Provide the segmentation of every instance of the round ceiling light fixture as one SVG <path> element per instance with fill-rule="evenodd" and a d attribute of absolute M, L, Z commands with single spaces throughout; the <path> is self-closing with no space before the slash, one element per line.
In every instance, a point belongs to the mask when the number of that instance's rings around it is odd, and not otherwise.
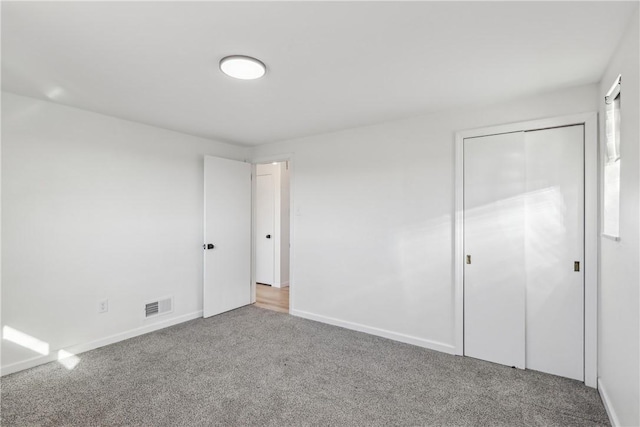
<path fill-rule="evenodd" d="M 220 60 L 220 68 L 223 73 L 231 77 L 243 80 L 251 80 L 261 78 L 266 72 L 266 67 L 264 63 L 252 57 L 239 55 L 226 56 Z"/>

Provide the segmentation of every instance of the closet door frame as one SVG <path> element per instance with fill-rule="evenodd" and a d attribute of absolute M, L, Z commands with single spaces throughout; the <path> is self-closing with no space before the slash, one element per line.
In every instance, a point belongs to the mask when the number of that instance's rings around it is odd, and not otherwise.
<path fill-rule="evenodd" d="M 456 355 L 464 356 L 464 186 L 464 139 L 474 137 L 576 125 L 584 125 L 584 189 L 585 193 L 584 202 L 585 249 L 584 258 L 584 384 L 597 389 L 597 294 L 599 274 L 598 256 L 599 246 L 599 216 L 598 187 L 600 174 L 598 164 L 599 156 L 597 138 L 597 113 L 593 112 L 495 126 L 456 132 L 455 143 L 455 200 L 454 255 L 455 315 L 454 346 Z"/>

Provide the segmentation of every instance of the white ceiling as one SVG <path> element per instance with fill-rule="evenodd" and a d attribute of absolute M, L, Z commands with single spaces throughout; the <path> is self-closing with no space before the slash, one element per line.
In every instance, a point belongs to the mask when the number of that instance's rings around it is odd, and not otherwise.
<path fill-rule="evenodd" d="M 511 98 L 599 81 L 630 13 L 638 7 L 636 2 L 255 2 L 2 2 L 2 89 L 8 91 L 182 132 L 249 146 L 388 120 L 430 111 L 497 102 Z M 267 76 L 257 81 L 237 81 L 222 74 L 218 68 L 219 58 L 233 54 L 256 56 L 268 66 Z"/>

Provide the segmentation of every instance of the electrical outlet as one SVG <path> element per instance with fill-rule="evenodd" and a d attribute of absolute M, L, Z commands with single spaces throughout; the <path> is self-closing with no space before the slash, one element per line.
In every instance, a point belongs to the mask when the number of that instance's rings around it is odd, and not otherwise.
<path fill-rule="evenodd" d="M 99 302 L 98 311 L 98 313 L 104 313 L 108 312 L 108 299 L 106 299 L 104 300 Z"/>

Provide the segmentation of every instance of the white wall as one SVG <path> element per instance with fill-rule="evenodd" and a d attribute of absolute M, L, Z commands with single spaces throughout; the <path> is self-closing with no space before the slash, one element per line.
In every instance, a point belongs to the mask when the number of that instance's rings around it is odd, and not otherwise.
<path fill-rule="evenodd" d="M 604 97 L 617 75 L 622 74 L 621 97 L 621 171 L 620 242 L 601 237 L 601 274 L 599 300 L 599 386 L 612 420 L 619 425 L 640 425 L 639 321 L 640 245 L 640 231 L 639 227 L 640 209 L 639 185 L 640 181 L 640 151 L 638 146 L 640 138 L 639 75 L 639 25 L 637 9 L 604 75 L 598 93 L 600 116 L 601 141 L 604 141 Z"/>
<path fill-rule="evenodd" d="M 199 315 L 202 307 L 203 159 L 205 154 L 237 159 L 246 158 L 246 149 L 16 95 L 2 93 L 2 247 L 2 325 L 11 327 L 49 344 L 51 359 L 58 349 L 80 350 Z M 2 360 L 4 373 L 45 361 L 46 357 L 3 339 Z M 143 319 L 143 301 L 169 295 L 175 298 L 175 312 L 147 321 Z M 109 298 L 109 313 L 97 314 L 98 301 Z"/>
<path fill-rule="evenodd" d="M 597 85 L 589 85 L 483 108 L 429 114 L 392 122 L 257 147 L 253 153 L 254 159 L 293 152 L 293 222 L 292 309 L 294 314 L 341 325 L 452 353 L 454 342 L 453 230 L 454 193 L 454 132 L 466 129 L 597 110 Z"/>

